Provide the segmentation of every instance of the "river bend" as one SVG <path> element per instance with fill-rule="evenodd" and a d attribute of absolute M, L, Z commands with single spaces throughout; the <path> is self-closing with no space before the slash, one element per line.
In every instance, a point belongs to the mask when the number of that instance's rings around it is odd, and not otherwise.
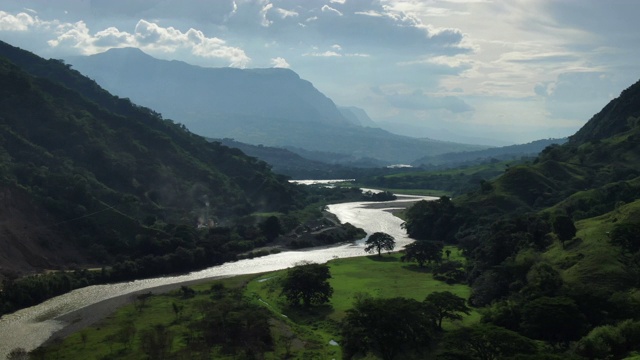
<path fill-rule="evenodd" d="M 39 346 L 56 332 L 66 326 L 66 323 L 56 319 L 63 315 L 107 299 L 130 294 L 137 291 L 154 288 L 160 286 L 216 277 L 256 273 L 279 270 L 290 267 L 301 261 L 310 261 L 323 263 L 335 258 L 360 256 L 365 255 L 364 250 L 363 239 L 355 243 L 336 246 L 297 251 L 288 251 L 262 257 L 223 264 L 185 275 L 139 280 L 123 283 L 88 286 L 48 300 L 38 305 L 3 316 L 0 320 L 0 359 L 4 359 L 13 348 L 20 347 L 29 351 Z M 397 249 L 411 242 L 401 228 L 402 220 L 392 215 L 388 210 L 392 208 L 403 208 L 409 202 L 425 199 L 424 197 L 399 196 L 399 200 L 384 202 L 358 202 L 329 205 L 328 210 L 337 216 L 342 223 L 348 222 L 355 226 L 362 228 L 369 234 L 380 231 L 392 235 L 396 240 Z"/>

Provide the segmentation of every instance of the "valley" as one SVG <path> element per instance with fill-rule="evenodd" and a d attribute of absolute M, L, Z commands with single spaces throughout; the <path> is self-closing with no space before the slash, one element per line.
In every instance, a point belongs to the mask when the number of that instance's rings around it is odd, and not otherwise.
<path fill-rule="evenodd" d="M 594 92 L 568 91 L 565 74 L 549 73 L 559 81 L 537 83 L 488 105 L 484 102 L 498 82 L 482 80 L 483 88 L 473 93 L 445 86 L 474 75 L 475 63 L 446 62 L 440 57 L 391 62 L 403 70 L 420 66 L 450 74 L 428 93 L 391 77 L 382 85 L 354 83 L 335 93 L 362 92 L 340 101 L 360 101 L 378 112 L 338 105 L 311 82 L 289 68 L 205 67 L 148 55 L 158 47 L 118 46 L 80 56 L 47 59 L 6 42 L 0 44 L 0 358 L 84 358 L 94 350 L 97 358 L 398 359 L 637 359 L 640 349 L 640 80 L 625 88 L 607 89 L 607 103 L 591 117 L 576 121 L 576 114 L 602 98 L 595 85 L 584 87 Z M 540 124 L 527 123 L 537 115 L 555 136 L 509 146 L 470 144 L 396 134 L 377 126 L 376 120 L 415 121 L 406 128 L 464 126 L 465 137 L 484 138 L 478 127 L 493 123 L 493 132 L 535 132 Z M 433 31 L 410 17 L 384 17 L 376 11 L 342 12 L 325 4 L 317 14 L 357 15 L 373 21 L 403 22 L 406 30 Z M 340 44 L 330 44 L 331 52 L 306 52 L 302 59 L 352 61 Z M 294 179 L 352 179 L 341 184 L 299 185 Z M 593 83 L 621 84 L 620 79 L 577 69 L 581 76 L 593 75 Z M 507 54 L 495 65 L 544 63 Z M 378 60 L 358 52 L 359 65 Z M 179 44 L 202 35 L 192 28 Z M 449 50 L 467 56 L 460 46 L 443 46 Z M 459 34 L 442 30 L 427 38 Z M 574 96 L 584 96 L 577 102 L 556 102 Z M 280 8 L 283 21 L 296 16 Z M 568 137 L 556 130 L 577 127 Z M 270 26 L 264 6 L 263 31 Z M 30 17 L 25 13 L 0 27 Z M 318 18 L 297 25 L 302 31 Z M 183 31 L 173 27 L 164 38 Z M 332 6 L 356 6 L 334 0 Z"/>

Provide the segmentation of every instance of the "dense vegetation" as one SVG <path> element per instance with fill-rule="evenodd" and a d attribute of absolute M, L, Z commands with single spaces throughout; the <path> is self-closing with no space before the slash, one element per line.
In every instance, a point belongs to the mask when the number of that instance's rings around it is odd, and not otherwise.
<path fill-rule="evenodd" d="M 439 241 L 458 245 L 464 252 L 467 262 L 467 281 L 472 287 L 469 304 L 483 308 L 483 329 L 500 332 L 510 331 L 526 348 L 541 340 L 546 358 L 557 358 L 622 359 L 639 350 L 637 332 L 640 328 L 640 290 L 638 281 L 640 257 L 640 239 L 636 231 L 640 223 L 640 125 L 640 81 L 624 91 L 564 144 L 548 146 L 532 163 L 509 166 L 502 175 L 491 181 L 483 181 L 473 190 L 452 199 L 444 197 L 434 202 L 421 202 L 406 211 L 405 229 L 420 243 Z M 476 330 L 468 329 L 452 333 L 447 337 L 453 346 L 467 340 L 464 353 L 449 354 L 452 359 L 500 358 L 481 353 L 472 343 L 479 340 Z"/>
<path fill-rule="evenodd" d="M 81 286 L 110 281 L 119 281 L 188 271 L 248 256 L 265 255 L 268 251 L 250 252 L 294 230 L 316 217 L 322 217 L 321 208 L 329 202 L 360 198 L 360 192 L 355 189 L 311 189 L 291 184 L 284 176 L 274 174 L 266 163 L 215 142 L 210 142 L 155 112 L 109 94 L 90 80 L 58 60 L 45 60 L 4 43 L 0 43 L 0 191 L 4 200 L 0 208 L 5 217 L 1 225 L 3 250 L 0 254 L 2 289 L 0 296 L 0 315 Z M 338 235 L 324 234 L 323 244 L 349 240 L 362 234 L 346 223 Z M 16 280 L 17 275 L 44 269 L 65 269 L 69 272 Z M 297 243 L 297 248 L 314 243 L 308 241 Z M 103 271 L 80 271 L 84 268 L 97 268 Z M 333 224 L 340 231 L 341 224 Z"/>
<path fill-rule="evenodd" d="M 463 303 L 470 289 L 462 284 L 449 284 L 436 280 L 430 272 L 400 261 L 400 254 L 332 260 L 326 264 L 307 264 L 267 274 L 241 276 L 217 281 L 213 283 L 181 288 L 169 294 L 154 296 L 142 294 L 132 297 L 133 303 L 102 322 L 63 339 L 56 339 L 31 354 L 36 357 L 67 359 L 91 357 L 104 358 L 138 359 L 150 356 L 149 333 L 161 334 L 166 341 L 154 351 L 162 351 L 163 358 L 278 359 L 307 359 L 346 358 L 368 354 L 372 358 L 379 356 L 393 356 L 397 359 L 419 354 L 433 354 L 444 329 L 448 331 L 477 321 L 479 315 Z M 308 306 L 303 306 L 300 297 L 289 298 L 291 284 L 303 285 L 306 279 L 317 286 L 305 287 L 325 293 L 330 288 L 329 303 L 310 301 Z M 402 341 L 408 336 L 414 340 L 410 346 Z M 455 252 L 451 260 L 461 260 Z"/>

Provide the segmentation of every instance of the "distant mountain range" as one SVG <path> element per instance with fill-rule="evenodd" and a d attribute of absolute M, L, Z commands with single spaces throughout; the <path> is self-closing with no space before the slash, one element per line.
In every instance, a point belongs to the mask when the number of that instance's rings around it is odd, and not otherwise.
<path fill-rule="evenodd" d="M 378 128 L 362 109 L 350 107 L 337 107 L 334 102 L 319 91 L 309 82 L 300 78 L 295 72 L 287 69 L 257 69 L 207 68 L 190 65 L 184 62 L 160 60 L 152 57 L 137 49 L 128 48 L 124 49 L 112 49 L 103 53 L 85 57 L 76 57 L 65 59 L 75 69 L 93 79 L 107 90 L 119 96 L 129 98 L 135 103 L 155 110 L 164 116 L 183 124 L 192 131 L 200 135 L 212 138 L 231 138 L 248 144 L 295 148 L 311 151 L 345 154 L 349 162 L 362 158 L 373 158 L 388 164 L 411 162 L 420 157 L 451 152 L 477 150 L 487 147 L 424 139 L 418 139 L 394 134 Z"/>
<path fill-rule="evenodd" d="M 485 159 L 508 160 L 516 160 L 522 157 L 531 157 L 536 156 L 547 147 L 554 144 L 561 145 L 568 141 L 567 137 L 558 139 L 543 139 L 524 144 L 512 145 L 479 150 L 444 154 L 433 156 L 429 156 L 418 159 L 411 164 L 417 166 L 427 167 L 431 165 L 438 166 L 446 165 L 446 167 L 453 167 L 476 163 Z"/>

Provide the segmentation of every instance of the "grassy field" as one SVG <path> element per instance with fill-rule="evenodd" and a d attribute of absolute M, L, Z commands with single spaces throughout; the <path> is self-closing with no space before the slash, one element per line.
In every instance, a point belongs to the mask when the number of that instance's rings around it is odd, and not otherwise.
<path fill-rule="evenodd" d="M 563 280 L 570 284 L 589 284 L 604 291 L 616 291 L 621 285 L 621 280 L 624 276 L 624 271 L 622 265 L 618 260 L 619 256 L 619 250 L 608 243 L 608 234 L 617 223 L 636 222 L 640 219 L 640 200 L 619 207 L 611 212 L 601 216 L 586 219 L 576 222 L 577 233 L 575 239 L 567 242 L 564 250 L 559 242 L 555 242 L 542 256 L 562 270 Z"/>
<path fill-rule="evenodd" d="M 334 292 L 330 304 L 309 309 L 289 308 L 280 295 L 279 279 L 285 274 L 286 270 L 256 275 L 249 275 L 219 280 L 215 282 L 191 287 L 195 292 L 195 296 L 186 299 L 180 291 L 150 297 L 141 310 L 139 303 L 126 306 L 96 326 L 84 330 L 56 343 L 48 349 L 49 355 L 59 359 L 139 359 L 145 356 L 141 349 L 140 333 L 160 323 L 174 334 L 171 347 L 173 353 L 183 352 L 177 358 L 188 358 L 185 352 L 187 346 L 184 334 L 189 334 L 188 324 L 202 314 L 201 310 L 212 296 L 212 284 L 221 283 L 226 289 L 241 288 L 249 302 L 268 309 L 273 313 L 270 323 L 275 341 L 274 350 L 267 354 L 267 359 L 279 359 L 289 352 L 296 359 L 341 359 L 340 347 L 331 341 L 339 342 L 340 323 L 347 310 L 351 308 L 356 297 L 365 294 L 374 297 L 408 297 L 421 301 L 430 293 L 436 291 L 450 291 L 464 298 L 468 298 L 470 290 L 468 286 L 458 284 L 450 285 L 433 279 L 431 274 L 411 263 L 401 263 L 399 254 L 385 254 L 381 257 L 373 256 L 334 260 L 329 263 L 332 276 L 331 282 Z M 480 316 L 475 310 L 461 322 L 444 324 L 449 329 L 478 321 Z M 452 260 L 461 259 L 457 250 L 453 249 L 451 256 Z M 174 304 L 183 309 L 179 315 L 175 312 Z M 217 354 L 215 358 L 234 358 Z"/>

